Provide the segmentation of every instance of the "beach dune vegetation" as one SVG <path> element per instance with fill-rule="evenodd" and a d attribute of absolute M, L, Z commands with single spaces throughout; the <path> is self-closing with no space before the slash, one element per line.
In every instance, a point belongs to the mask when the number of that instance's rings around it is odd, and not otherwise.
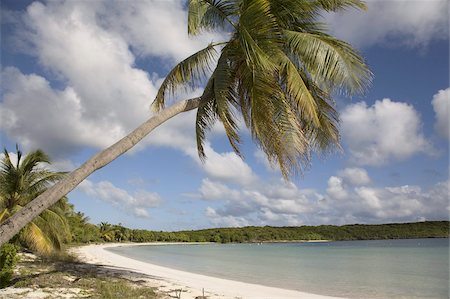
<path fill-rule="evenodd" d="M 225 31 L 230 39 L 212 43 L 179 63 L 169 72 L 159 89 L 153 103 L 155 114 L 135 130 L 113 145 L 97 154 L 6 220 L 0 225 L 0 244 L 5 243 L 43 212 L 72 190 L 94 171 L 103 167 L 130 149 L 157 127 L 178 114 L 197 108 L 197 115 L 195 124 L 198 153 L 202 160 L 206 159 L 204 144 L 208 130 L 218 121 L 222 124 L 232 147 L 238 155 L 241 141 L 238 119 L 243 119 L 243 123 L 249 130 L 254 141 L 267 156 L 271 163 L 278 166 L 285 179 L 302 171 L 308 164 L 312 152 L 330 152 L 339 148 L 338 116 L 332 97 L 337 94 L 350 95 L 364 93 L 370 84 L 372 75 L 360 54 L 347 43 L 328 34 L 324 25 L 318 21 L 322 13 L 342 11 L 349 8 L 366 9 L 364 2 L 356 0 L 188 0 L 188 34 L 196 35 L 206 31 Z M 166 108 L 169 101 L 179 88 L 191 88 L 204 87 L 203 93 L 198 97 L 178 101 Z"/>

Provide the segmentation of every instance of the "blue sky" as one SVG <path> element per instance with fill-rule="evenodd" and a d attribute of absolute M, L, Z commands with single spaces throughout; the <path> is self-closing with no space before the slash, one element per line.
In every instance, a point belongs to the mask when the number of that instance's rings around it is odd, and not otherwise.
<path fill-rule="evenodd" d="M 368 1 L 369 10 L 365 12 L 350 11 L 323 16 L 332 33 L 349 42 L 361 51 L 374 75 L 373 85 L 366 95 L 352 98 L 335 98 L 340 112 L 343 152 L 314 158 L 309 169 L 289 182 L 283 180 L 279 172 L 268 164 L 263 153 L 254 146 L 246 130 L 242 128 L 244 161 L 233 153 L 219 124 L 209 133 L 206 164 L 200 162 L 195 151 L 194 112 L 179 115 L 151 133 L 139 146 L 91 176 L 69 195 L 69 200 L 95 223 L 106 221 L 136 228 L 174 230 L 224 226 L 377 223 L 449 219 L 449 61 L 448 2 L 436 0 L 417 1 Z M 194 39 L 186 36 L 187 15 L 182 1 L 60 1 L 44 2 L 3 0 L 2 4 L 0 132 L 2 146 L 12 151 L 17 142 L 25 152 L 40 148 L 52 155 L 54 170 L 72 170 L 99 150 L 113 143 L 150 116 L 149 105 L 165 75 L 175 63 L 213 40 L 220 41 L 226 38 L 223 33 L 209 33 Z M 197 95 L 200 89 L 178 97 Z"/>

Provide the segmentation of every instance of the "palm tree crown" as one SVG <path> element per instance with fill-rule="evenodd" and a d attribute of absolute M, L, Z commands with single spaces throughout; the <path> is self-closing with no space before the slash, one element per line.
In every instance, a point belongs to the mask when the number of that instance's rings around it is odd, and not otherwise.
<path fill-rule="evenodd" d="M 240 115 L 254 140 L 267 155 L 270 162 L 278 164 L 285 178 L 302 170 L 308 163 L 312 151 L 326 152 L 339 147 L 338 115 L 331 97 L 336 94 L 352 95 L 365 92 L 371 81 L 372 75 L 361 56 L 348 44 L 326 33 L 325 26 L 317 21 L 321 13 L 349 8 L 365 9 L 364 2 L 357 0 L 189 0 L 188 33 L 193 36 L 203 31 L 222 30 L 229 33 L 230 38 L 227 42 L 213 43 L 179 63 L 165 78 L 153 103 L 155 110 L 163 109 L 167 97 L 183 85 L 193 86 L 206 84 L 197 112 L 196 124 L 197 146 L 200 158 L 205 159 L 204 147 L 205 133 L 218 120 L 222 123 L 231 145 L 238 155 L 241 140 L 237 120 Z"/>
<path fill-rule="evenodd" d="M 50 171 L 44 168 L 44 164 L 50 163 L 48 156 L 43 152 L 39 150 L 29 153 L 23 159 L 21 151 L 17 147 L 17 161 L 13 162 L 10 155 L 5 148 L 4 155 L 0 162 L 0 223 L 5 220 L 46 190 L 51 184 L 59 180 L 63 177 L 63 173 Z M 19 241 L 41 254 L 48 254 L 57 249 L 61 249 L 62 243 L 69 235 L 69 228 L 64 215 L 68 201 L 64 198 L 50 208 L 46 210 L 32 222 L 25 226 L 18 236 Z"/>

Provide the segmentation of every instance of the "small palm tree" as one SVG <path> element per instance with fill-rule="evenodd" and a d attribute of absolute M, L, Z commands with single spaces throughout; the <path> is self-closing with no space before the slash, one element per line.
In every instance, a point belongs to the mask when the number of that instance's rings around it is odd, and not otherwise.
<path fill-rule="evenodd" d="M 63 173 L 56 172 L 52 172 L 44 168 L 44 164 L 50 163 L 48 156 L 39 150 L 30 153 L 22 159 L 22 152 L 17 148 L 17 160 L 14 164 L 7 150 L 4 150 L 4 156 L 0 163 L 0 223 L 1 223 L 20 210 L 35 198 L 44 192 L 49 186 L 63 177 Z M 68 204 L 66 199 L 63 198 L 24 227 L 17 236 L 17 241 L 22 243 L 31 249 L 41 254 L 49 254 L 55 250 L 60 250 L 63 242 L 70 236 L 68 224 L 65 218 L 65 213 Z"/>
<path fill-rule="evenodd" d="M 101 237 L 104 241 L 111 242 L 114 240 L 116 232 L 112 225 L 107 222 L 101 222 L 99 226 L 100 230 L 100 239 Z"/>
<path fill-rule="evenodd" d="M 240 137 L 237 118 L 241 116 L 253 139 L 266 154 L 270 161 L 279 166 L 286 179 L 308 165 L 312 151 L 327 152 L 339 147 L 338 115 L 331 97 L 336 94 L 351 95 L 364 92 L 369 85 L 372 76 L 363 59 L 350 45 L 327 34 L 323 24 L 318 22 L 321 13 L 342 10 L 348 8 L 366 9 L 361 0 L 189 0 L 188 13 L 188 34 L 195 35 L 203 31 L 220 30 L 228 32 L 229 40 L 213 43 L 179 63 L 165 78 L 152 105 L 158 113 L 115 144 L 94 156 L 43 195 L 12 219 L 0 226 L 0 244 L 4 243 L 27 223 L 74 188 L 93 172 L 109 163 L 130 149 L 158 126 L 176 115 L 197 108 L 196 129 L 197 145 L 200 158 L 206 159 L 203 147 L 207 132 L 218 119 L 222 123 L 232 147 L 239 154 Z M 180 87 L 204 85 L 204 94 L 196 98 L 180 101 L 165 109 L 167 98 Z"/>

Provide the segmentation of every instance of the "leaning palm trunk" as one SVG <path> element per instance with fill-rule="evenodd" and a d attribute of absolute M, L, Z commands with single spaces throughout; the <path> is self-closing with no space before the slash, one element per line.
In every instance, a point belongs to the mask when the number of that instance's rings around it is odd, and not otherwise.
<path fill-rule="evenodd" d="M 205 159 L 204 144 L 207 131 L 211 129 L 216 121 L 221 121 L 232 148 L 238 155 L 241 141 L 237 116 L 241 116 L 254 141 L 265 153 L 270 162 L 277 164 L 285 179 L 307 166 L 312 152 L 328 152 L 339 147 L 338 113 L 331 96 L 337 94 L 353 95 L 364 93 L 370 84 L 372 76 L 363 59 L 350 45 L 326 33 L 323 26 L 317 20 L 321 13 L 343 10 L 349 8 L 365 9 L 365 3 L 359 0 L 188 0 L 188 33 L 193 36 L 203 31 L 220 29 L 226 31 L 231 30 L 228 41 L 211 44 L 183 60 L 170 71 L 160 86 L 152 107 L 162 112 L 149 120 L 122 140 L 92 158 L 62 181 L 56 184 L 0 226 L 0 244 L 4 243 L 35 217 L 73 189 L 94 171 L 106 165 L 131 148 L 140 140 L 160 124 L 179 113 L 197 108 L 196 127 L 197 150 L 201 159 Z M 180 102 L 164 110 L 167 96 L 174 93 L 179 87 L 205 87 L 201 97 Z M 218 53 L 215 47 L 221 47 L 219 58 L 215 60 Z"/>
<path fill-rule="evenodd" d="M 197 108 L 199 104 L 200 98 L 194 98 L 179 102 L 163 110 L 159 113 L 151 118 L 119 141 L 108 148 L 95 155 L 77 169 L 70 173 L 62 180 L 37 197 L 32 201 L 11 217 L 4 221 L 0 226 L 0 246 L 6 243 L 26 225 L 35 218 L 71 191 L 92 173 L 108 164 L 130 149 L 146 136 L 154 129 L 177 114 Z"/>

